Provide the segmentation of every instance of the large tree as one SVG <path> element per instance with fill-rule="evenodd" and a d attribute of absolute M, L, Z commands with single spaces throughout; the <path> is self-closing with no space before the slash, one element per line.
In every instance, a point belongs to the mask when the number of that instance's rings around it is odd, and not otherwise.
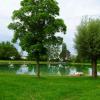
<path fill-rule="evenodd" d="M 20 59 L 20 55 L 16 48 L 13 46 L 14 45 L 9 42 L 1 42 L 0 45 L 0 59 L 3 60 L 17 59 Z"/>
<path fill-rule="evenodd" d="M 78 53 L 78 55 L 82 57 L 82 58 L 85 57 L 86 59 L 90 59 L 91 60 L 92 68 L 92 75 L 93 77 L 97 77 L 97 60 L 100 56 L 100 19 L 84 18 L 86 19 L 83 19 L 81 23 L 78 27 L 77 29 L 77 33 L 75 37 L 75 47 Z"/>
<path fill-rule="evenodd" d="M 47 49 L 45 45 L 49 44 L 51 40 L 55 44 L 62 41 L 62 38 L 58 36 L 59 37 L 55 36 L 55 33 L 60 32 L 66 32 L 66 27 L 63 20 L 56 17 L 59 15 L 59 11 L 58 2 L 57 4 L 56 0 L 22 0 L 20 4 L 21 4 L 21 8 L 19 10 L 15 10 L 12 17 L 13 21 L 14 22 L 10 23 L 9 28 L 10 29 L 14 30 L 14 33 L 13 42 L 17 42 L 19 39 L 19 44 L 22 48 L 24 50 L 28 52 L 29 53 L 33 54 L 36 59 L 37 65 L 37 74 L 38 78 L 40 75 L 40 71 L 39 62 L 41 60 L 39 60 L 41 56 L 46 54 Z"/>

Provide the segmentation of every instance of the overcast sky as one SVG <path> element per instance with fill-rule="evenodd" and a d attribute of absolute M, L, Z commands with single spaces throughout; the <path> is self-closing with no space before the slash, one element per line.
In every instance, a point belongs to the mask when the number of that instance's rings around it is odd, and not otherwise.
<path fill-rule="evenodd" d="M 92 16 L 100 16 L 100 0 L 57 0 L 59 4 L 60 10 L 60 18 L 62 18 L 65 22 L 65 23 L 67 26 L 67 33 L 64 37 L 64 35 L 62 35 L 64 38 L 65 43 L 67 43 L 67 46 L 71 53 L 73 54 L 75 53 L 73 40 L 75 32 L 76 32 L 76 26 L 79 25 L 80 22 L 82 17 L 87 15 Z M 7 26 L 11 21 L 11 17 L 13 10 L 18 9 L 20 6 L 20 1 L 22 0 L 0 0 L 0 42 L 3 41 L 9 41 L 11 40 L 13 36 L 13 32 L 10 30 L 8 30 Z"/>

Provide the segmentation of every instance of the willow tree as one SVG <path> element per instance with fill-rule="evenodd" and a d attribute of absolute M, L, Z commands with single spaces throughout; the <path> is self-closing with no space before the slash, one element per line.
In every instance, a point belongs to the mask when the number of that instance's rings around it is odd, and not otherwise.
<path fill-rule="evenodd" d="M 92 68 L 92 75 L 93 77 L 97 77 L 97 60 L 100 56 L 100 19 L 96 19 L 86 18 L 84 21 L 83 19 L 80 25 L 79 25 L 77 29 L 77 33 L 75 39 L 75 46 L 77 50 L 79 56 L 83 57 L 81 58 L 85 57 L 87 60 L 87 58 L 91 60 Z"/>
<path fill-rule="evenodd" d="M 40 74 L 39 59 L 41 56 L 46 54 L 47 49 L 45 45 L 49 44 L 51 40 L 53 44 L 54 43 L 58 43 L 62 42 L 63 39 L 59 36 L 57 37 L 56 38 L 55 33 L 60 32 L 66 33 L 66 27 L 63 20 L 56 17 L 59 16 L 59 7 L 57 2 L 55 1 L 57 0 L 22 0 L 20 4 L 21 6 L 22 7 L 18 10 L 15 10 L 13 13 L 12 19 L 12 23 L 9 24 L 8 28 L 14 30 L 14 34 L 13 41 L 14 43 L 18 41 L 19 41 L 19 44 L 22 48 L 24 50 L 31 54 L 33 54 L 36 59 L 37 65 L 37 75 L 39 78 Z"/>

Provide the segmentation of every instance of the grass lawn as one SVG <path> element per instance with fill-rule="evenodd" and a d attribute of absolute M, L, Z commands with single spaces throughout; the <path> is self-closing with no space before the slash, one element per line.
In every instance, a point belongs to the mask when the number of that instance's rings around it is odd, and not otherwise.
<path fill-rule="evenodd" d="M 13 75 L 9 74 L 11 75 L 5 74 L 7 75 L 1 74 L 0 75 L 0 100 L 100 100 L 100 78 L 94 79 L 90 77 L 43 77 L 39 79 L 35 77 L 31 76 L 27 76 Z"/>

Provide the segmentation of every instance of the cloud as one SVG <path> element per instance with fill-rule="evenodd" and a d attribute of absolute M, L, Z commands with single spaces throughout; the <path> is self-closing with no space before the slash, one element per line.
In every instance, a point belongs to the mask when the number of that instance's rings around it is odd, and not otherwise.
<path fill-rule="evenodd" d="M 75 37 L 74 38 L 76 31 L 76 27 L 80 24 L 82 17 L 87 15 L 91 17 L 94 16 L 100 16 L 100 1 L 98 0 L 57 0 L 59 4 L 60 8 L 60 17 L 64 19 L 62 20 L 64 20 L 66 25 L 67 25 L 67 33 L 64 37 L 64 41 L 66 42 L 68 49 L 72 52 L 70 53 L 75 54 L 74 43 L 73 41 Z"/>
<path fill-rule="evenodd" d="M 74 42 L 73 42 L 75 31 L 76 33 L 76 26 L 79 25 L 82 17 L 83 16 L 87 15 L 92 16 L 99 16 L 100 14 L 100 0 L 57 0 L 59 4 L 60 10 L 60 17 L 64 20 L 66 25 L 67 25 L 67 34 L 65 35 L 61 35 L 64 37 L 64 41 L 66 42 L 68 46 L 67 46 L 70 51 L 74 54 L 75 53 L 74 46 Z M 8 30 L 7 26 L 11 21 L 12 12 L 15 10 L 20 8 L 20 1 L 22 0 L 1 0 L 0 3 L 0 41 L 1 41 L 5 40 L 3 41 L 11 40 L 13 36 L 13 31 Z"/>
<path fill-rule="evenodd" d="M 100 15 L 99 10 L 100 12 L 100 2 L 97 1 L 99 0 L 58 0 L 60 8 L 61 8 L 61 12 L 60 13 L 63 18 L 74 17 L 78 16 L 91 15 L 98 14 L 99 13 Z"/>
<path fill-rule="evenodd" d="M 2 16 L 7 18 L 11 16 L 13 11 L 13 10 L 18 9 L 19 9 L 20 5 L 20 0 L 4 0 L 0 1 L 0 16 L 1 14 L 0 19 Z"/>
<path fill-rule="evenodd" d="M 7 28 L 9 23 L 11 22 L 11 19 L 12 13 L 15 9 L 19 9 L 20 5 L 18 4 L 20 4 L 20 0 L 4 0 L 0 1 L 0 41 L 11 41 L 13 34 L 14 33 Z"/>

